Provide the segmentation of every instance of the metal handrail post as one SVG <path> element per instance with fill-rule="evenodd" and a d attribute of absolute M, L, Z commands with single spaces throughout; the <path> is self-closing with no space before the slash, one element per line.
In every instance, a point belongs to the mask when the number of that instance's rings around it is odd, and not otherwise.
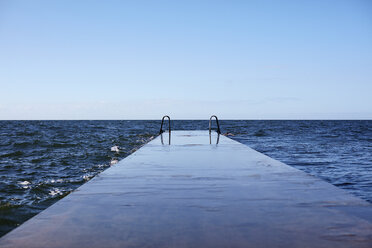
<path fill-rule="evenodd" d="M 216 115 L 212 115 L 210 118 L 209 123 L 209 133 L 211 133 L 211 126 L 212 118 L 214 117 L 216 119 L 217 129 L 217 133 L 220 134 L 221 134 L 219 123 L 219 121 Z"/>
<path fill-rule="evenodd" d="M 162 128 L 163 128 L 163 123 L 165 118 L 168 118 L 168 123 L 169 121 L 168 127 L 169 125 L 168 129 L 169 127 L 169 135 L 171 132 L 171 121 L 169 116 L 168 115 L 164 115 L 166 116 L 163 116 L 161 123 L 161 127 L 159 133 L 160 134 L 162 134 L 164 132 Z"/>

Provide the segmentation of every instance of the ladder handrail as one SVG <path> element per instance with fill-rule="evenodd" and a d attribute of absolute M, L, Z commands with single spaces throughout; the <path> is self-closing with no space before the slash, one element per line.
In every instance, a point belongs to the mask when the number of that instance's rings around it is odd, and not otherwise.
<path fill-rule="evenodd" d="M 214 117 L 216 119 L 217 129 L 217 133 L 220 134 L 221 134 L 219 123 L 218 119 L 216 115 L 212 115 L 210 118 L 209 123 L 209 133 L 211 133 L 211 126 L 212 118 Z"/>
<path fill-rule="evenodd" d="M 164 132 L 162 128 L 163 128 L 163 123 L 165 118 L 168 118 L 169 125 L 168 123 L 169 129 L 169 133 L 171 133 L 171 121 L 169 116 L 168 115 L 164 115 L 166 116 L 163 116 L 161 123 L 161 126 L 159 134 L 162 134 Z"/>

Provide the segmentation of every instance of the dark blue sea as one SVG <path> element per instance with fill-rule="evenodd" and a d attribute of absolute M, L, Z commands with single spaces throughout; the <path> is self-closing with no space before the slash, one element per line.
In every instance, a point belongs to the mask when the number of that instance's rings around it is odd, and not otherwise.
<path fill-rule="evenodd" d="M 161 121 L 127 121 L 0 121 L 0 237 L 28 219 L 54 203 L 99 173 L 135 151 L 158 134 Z M 267 155 L 322 179 L 372 203 L 372 121 L 290 121 L 220 120 L 222 133 L 232 133 L 230 137 L 251 147 Z M 172 122 L 173 129 L 182 130 L 193 130 L 208 129 L 208 121 L 177 120 Z"/>

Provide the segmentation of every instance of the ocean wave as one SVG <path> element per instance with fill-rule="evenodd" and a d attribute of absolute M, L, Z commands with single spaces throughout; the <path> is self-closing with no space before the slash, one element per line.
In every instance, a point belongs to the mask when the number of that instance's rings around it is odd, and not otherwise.
<path fill-rule="evenodd" d="M 15 157 L 19 157 L 24 155 L 24 152 L 20 151 L 13 151 L 11 152 L 0 154 L 0 158 Z"/>
<path fill-rule="evenodd" d="M 22 182 L 18 182 L 19 186 L 20 184 L 23 189 L 27 189 L 30 188 L 30 184 L 32 184 L 28 181 L 20 181 Z"/>
<path fill-rule="evenodd" d="M 112 146 L 110 150 L 113 152 L 119 153 L 120 151 L 120 150 L 119 146 L 113 146 L 113 148 Z"/>
<path fill-rule="evenodd" d="M 264 130 L 260 129 L 261 130 L 256 131 L 253 135 L 257 137 L 267 136 L 268 135 Z"/>
<path fill-rule="evenodd" d="M 57 195 L 61 195 L 59 196 L 63 195 L 63 193 L 60 189 L 56 188 L 54 188 L 54 189 L 49 191 L 49 195 L 53 196 Z"/>
<path fill-rule="evenodd" d="M 74 147 L 78 145 L 78 143 L 52 143 L 47 147 L 54 148 L 67 148 Z"/>
<path fill-rule="evenodd" d="M 10 202 L 1 202 L 0 200 L 0 211 L 5 211 L 11 209 L 18 208 L 22 205 L 18 204 L 13 204 Z"/>
<path fill-rule="evenodd" d="M 18 182 L 18 184 L 23 185 L 27 185 L 32 184 L 28 181 L 20 181 L 22 182 Z"/>
<path fill-rule="evenodd" d="M 40 134 L 40 132 L 38 131 L 18 131 L 15 133 L 18 137 L 23 136 L 30 137 L 35 136 Z"/>
<path fill-rule="evenodd" d="M 13 147 L 18 148 L 26 148 L 35 146 L 40 144 L 40 141 L 38 140 L 34 140 L 30 141 L 22 141 L 13 143 Z"/>
<path fill-rule="evenodd" d="M 85 174 L 87 175 L 83 175 L 82 178 L 85 180 L 83 181 L 88 181 L 96 175 L 93 174 Z"/>
<path fill-rule="evenodd" d="M 110 165 L 113 165 L 118 163 L 119 161 L 117 159 L 113 159 L 110 161 Z"/>

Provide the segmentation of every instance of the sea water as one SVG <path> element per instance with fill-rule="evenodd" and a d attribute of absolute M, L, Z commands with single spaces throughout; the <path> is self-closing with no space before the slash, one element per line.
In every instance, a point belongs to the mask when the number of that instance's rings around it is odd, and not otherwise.
<path fill-rule="evenodd" d="M 160 121 L 122 121 L 0 121 L 0 237 L 6 233 L 65 196 L 100 172 L 113 165 L 138 149 L 146 143 L 157 136 L 160 128 Z M 372 121 L 290 121 L 220 120 L 221 131 L 233 139 L 245 144 L 262 153 L 320 178 L 372 203 Z M 172 130 L 208 130 L 208 121 L 177 120 L 172 122 Z"/>

